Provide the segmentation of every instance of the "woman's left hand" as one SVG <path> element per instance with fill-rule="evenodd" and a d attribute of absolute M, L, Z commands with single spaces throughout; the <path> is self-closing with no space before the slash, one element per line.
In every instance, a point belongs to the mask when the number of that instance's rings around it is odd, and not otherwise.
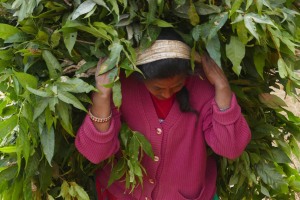
<path fill-rule="evenodd" d="M 216 64 L 212 58 L 210 58 L 207 54 L 203 54 L 205 55 L 202 55 L 201 60 L 204 72 L 207 78 L 210 82 L 215 88 L 215 100 L 220 110 L 229 108 L 230 106 L 232 94 L 229 83 L 224 73 L 220 67 Z"/>

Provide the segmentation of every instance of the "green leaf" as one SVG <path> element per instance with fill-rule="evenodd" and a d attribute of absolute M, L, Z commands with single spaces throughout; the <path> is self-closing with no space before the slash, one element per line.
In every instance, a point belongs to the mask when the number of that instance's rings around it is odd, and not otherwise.
<path fill-rule="evenodd" d="M 98 29 L 89 24 L 89 26 L 86 26 L 86 25 L 75 20 L 73 21 L 67 21 L 63 27 L 62 26 L 62 31 L 65 31 L 69 29 L 70 28 L 75 28 L 79 30 L 84 31 L 93 35 L 93 36 L 103 38 L 103 39 L 111 41 L 112 39 L 107 33 L 107 31 L 105 29 L 99 28 Z"/>
<path fill-rule="evenodd" d="M 8 39 L 10 37 L 20 32 L 21 31 L 17 28 L 13 26 L 6 24 L 0 23 L 0 38 L 4 40 Z"/>
<path fill-rule="evenodd" d="M 245 55 L 245 45 L 240 41 L 238 37 L 232 36 L 231 37 L 230 42 L 227 46 L 226 44 L 226 56 L 229 58 L 233 65 L 233 70 L 239 77 L 239 75 L 241 71 L 241 67 L 240 65 Z"/>
<path fill-rule="evenodd" d="M 61 35 L 59 31 L 57 30 L 56 30 L 52 33 L 51 37 L 50 41 L 51 39 L 51 44 L 52 48 L 53 48 L 57 47 L 60 43 Z"/>
<path fill-rule="evenodd" d="M 31 141 L 33 141 L 29 133 L 29 126 L 26 119 L 24 118 L 20 118 L 20 123 L 19 128 L 20 128 L 19 132 L 19 136 L 17 140 L 17 146 L 18 150 L 20 150 L 25 160 L 25 166 L 27 166 L 31 151 L 31 147 L 32 147 Z M 19 171 L 21 167 L 21 165 L 20 164 L 19 167 Z M 21 160 L 17 162 L 21 163 Z M 21 158 L 21 155 L 20 156 Z"/>
<path fill-rule="evenodd" d="M 275 95 L 267 93 L 263 93 L 259 95 L 259 100 L 267 106 L 274 109 L 277 109 L 283 106 L 287 106 L 285 102 L 279 97 Z"/>
<path fill-rule="evenodd" d="M 5 153 L 16 153 L 17 149 L 17 146 L 7 146 L 5 147 L 0 147 L 0 152 Z"/>
<path fill-rule="evenodd" d="M 125 174 L 126 170 L 126 163 L 125 159 L 121 158 L 113 167 L 112 169 L 108 183 L 108 187 L 114 182 L 117 180 L 121 179 Z"/>
<path fill-rule="evenodd" d="M 248 36 L 248 32 L 243 21 L 239 22 L 237 22 L 236 25 L 237 34 L 239 38 L 239 39 L 242 43 L 246 45 L 247 44 L 249 39 Z"/>
<path fill-rule="evenodd" d="M 135 136 L 134 134 L 133 136 L 129 142 L 128 147 L 128 153 L 130 156 L 130 160 L 135 161 L 137 161 L 139 158 L 138 159 L 140 144 L 138 140 Z"/>
<path fill-rule="evenodd" d="M 280 51 L 280 40 L 282 37 L 281 32 L 278 30 L 272 30 L 274 29 L 270 26 L 267 26 L 267 29 L 269 32 L 273 42 L 274 42 L 275 48 L 276 46 L 277 51 Z"/>
<path fill-rule="evenodd" d="M 76 185 L 75 183 L 74 188 L 78 195 L 77 196 L 78 199 L 85 200 L 90 200 L 89 196 L 85 190 L 80 186 L 77 184 Z"/>
<path fill-rule="evenodd" d="M 0 180 L 3 181 L 9 181 L 13 179 L 17 174 L 17 166 L 15 165 L 12 166 L 0 172 Z"/>
<path fill-rule="evenodd" d="M 12 49 L 10 48 L 11 49 L 4 50 L 0 50 L 0 59 L 3 60 L 11 60 L 14 56 Z"/>
<path fill-rule="evenodd" d="M 57 105 L 57 111 L 59 111 L 58 114 L 60 120 L 62 125 L 67 132 L 72 136 L 74 136 L 73 131 L 72 123 L 71 122 L 70 117 L 69 106 L 65 104 L 67 103 L 61 102 L 60 101 Z"/>
<path fill-rule="evenodd" d="M 48 130 L 48 132 L 55 121 L 56 123 L 56 118 L 53 116 L 52 115 L 51 111 L 52 112 L 49 107 L 46 107 L 45 112 L 44 111 L 45 117 L 44 115 L 46 123 L 46 125 Z"/>
<path fill-rule="evenodd" d="M 226 22 L 228 18 L 228 13 L 226 12 L 224 12 L 214 17 L 209 21 L 210 29 L 205 31 L 208 31 L 208 35 L 207 39 L 209 40 L 214 37 L 215 37 L 215 36 L 219 30 L 223 27 Z"/>
<path fill-rule="evenodd" d="M 257 165 L 257 172 L 258 174 L 261 178 L 264 183 L 268 185 L 274 189 L 278 189 L 282 186 L 287 184 L 283 177 L 283 175 L 279 173 L 273 165 L 264 163 L 261 163 Z"/>
<path fill-rule="evenodd" d="M 293 55 L 295 52 L 295 50 L 297 45 L 290 40 L 293 40 L 293 38 L 290 34 L 285 31 L 283 31 L 282 34 L 281 40 L 289 49 L 292 53 Z"/>
<path fill-rule="evenodd" d="M 28 87 L 27 86 L 27 90 L 31 92 L 31 93 L 41 97 L 52 97 L 53 95 L 54 94 L 49 91 L 50 90 L 44 91 L 35 89 Z"/>
<path fill-rule="evenodd" d="M 122 123 L 121 130 L 120 129 L 120 134 L 121 144 L 125 147 L 129 146 L 128 145 L 128 141 L 131 139 L 133 132 L 131 131 L 126 123 Z"/>
<path fill-rule="evenodd" d="M 48 68 L 49 73 L 50 77 L 50 78 L 54 79 L 58 78 L 62 70 L 61 66 L 56 58 L 51 52 L 47 50 L 43 50 L 42 52 L 42 56 L 45 61 Z"/>
<path fill-rule="evenodd" d="M 153 159 L 154 159 L 154 153 L 150 142 L 146 139 L 144 135 L 140 133 L 135 131 L 134 134 L 135 138 L 136 137 L 139 142 L 142 149 L 147 155 Z"/>
<path fill-rule="evenodd" d="M 283 78 L 287 77 L 288 73 L 287 75 L 287 66 L 284 60 L 282 59 L 284 58 L 279 57 L 281 58 L 279 58 L 277 63 L 280 77 Z"/>
<path fill-rule="evenodd" d="M 44 160 L 40 163 L 39 170 L 40 175 L 39 178 L 40 188 L 42 192 L 47 192 L 47 188 L 50 187 L 50 186 L 52 182 L 52 177 L 53 169 L 48 163 L 46 160 Z"/>
<path fill-rule="evenodd" d="M 117 17 L 117 21 L 119 21 L 119 7 L 117 1 L 118 0 L 109 0 L 110 3 L 113 7 L 113 9 L 112 9 L 115 13 Z"/>
<path fill-rule="evenodd" d="M 39 30 L 37 35 L 36 36 L 36 40 L 37 40 L 43 43 L 48 45 L 49 37 L 49 36 L 46 32 Z"/>
<path fill-rule="evenodd" d="M 219 39 L 217 35 L 214 36 L 214 37 L 207 41 L 206 46 L 208 52 L 210 56 L 216 63 L 219 67 L 223 66 L 221 64 L 221 54 L 220 43 Z"/>
<path fill-rule="evenodd" d="M 159 19 L 155 19 L 153 22 L 153 24 L 158 26 L 159 27 L 172 27 L 174 26 L 170 23 L 166 21 Z"/>
<path fill-rule="evenodd" d="M 238 0 L 234 1 L 234 2 L 230 10 L 229 18 L 230 17 L 241 7 L 241 4 L 245 1 L 241 0 Z"/>
<path fill-rule="evenodd" d="M 40 134 L 40 141 L 41 139 L 42 148 L 44 155 L 45 155 L 48 162 L 51 167 L 52 165 L 52 159 L 54 154 L 55 144 L 55 136 L 54 129 L 52 126 L 48 132 L 48 130 L 45 126 Z"/>
<path fill-rule="evenodd" d="M 203 26 L 199 25 L 197 25 L 192 29 L 191 34 L 192 32 L 192 36 L 195 41 L 197 41 L 201 38 L 200 37 L 202 31 L 202 28 L 201 27 Z"/>
<path fill-rule="evenodd" d="M 256 24 L 254 22 L 252 17 L 247 14 L 244 17 L 244 22 L 245 26 L 248 30 L 258 41 L 259 43 L 260 39 L 259 36 L 257 32 Z"/>
<path fill-rule="evenodd" d="M 138 162 L 135 162 L 134 164 L 133 162 L 133 166 L 134 174 L 139 177 L 143 177 L 142 170 Z"/>
<path fill-rule="evenodd" d="M 290 143 L 293 155 L 294 154 L 296 158 L 296 160 L 297 158 L 299 162 L 300 160 L 300 148 L 298 143 L 294 136 L 291 136 L 290 139 Z"/>
<path fill-rule="evenodd" d="M 275 162 L 278 163 L 289 163 L 293 162 L 291 160 L 284 151 L 280 148 L 272 148 L 271 151 Z"/>
<path fill-rule="evenodd" d="M 112 36 L 117 37 L 118 35 L 118 33 L 112 25 L 106 24 L 102 22 L 94 22 L 93 25 L 99 30 L 104 30 L 108 33 L 106 34 L 110 34 Z"/>
<path fill-rule="evenodd" d="M 39 101 L 38 99 L 34 109 L 33 121 L 43 113 L 45 109 L 49 104 L 49 99 L 47 98 L 40 98 Z"/>
<path fill-rule="evenodd" d="M 33 177 L 35 174 L 37 172 L 41 157 L 40 159 L 40 156 L 37 152 L 35 152 L 29 157 L 27 165 L 25 167 L 25 172 L 28 178 L 29 177 Z"/>
<path fill-rule="evenodd" d="M 263 4 L 263 0 L 257 0 L 255 1 L 258 12 L 258 14 L 261 14 L 262 12 Z"/>
<path fill-rule="evenodd" d="M 253 1 L 254 0 L 247 0 L 247 2 L 245 10 L 248 10 L 251 5 L 252 5 Z"/>
<path fill-rule="evenodd" d="M 18 120 L 18 116 L 16 115 L 14 115 L 10 117 L 5 119 L 2 121 L 0 121 L 0 137 L 1 139 L 5 137 L 13 131 L 13 129 L 17 126 Z"/>
<path fill-rule="evenodd" d="M 72 51 L 74 46 L 76 42 L 77 36 L 77 31 L 73 32 L 68 32 L 64 31 L 63 34 L 64 41 L 65 45 L 68 50 L 70 55 L 72 56 Z"/>
<path fill-rule="evenodd" d="M 109 7 L 107 5 L 104 0 L 93 0 L 95 3 L 106 8 L 109 12 L 110 11 Z"/>
<path fill-rule="evenodd" d="M 47 199 L 50 200 L 56 200 L 53 198 L 54 197 L 48 194 L 47 195 Z"/>
<path fill-rule="evenodd" d="M 62 101 L 66 103 L 71 104 L 75 107 L 79 109 L 87 112 L 86 108 L 82 105 L 82 104 L 75 96 L 68 92 L 62 91 L 58 91 L 58 98 Z"/>
<path fill-rule="evenodd" d="M 188 9 L 188 14 L 190 22 L 193 26 L 195 26 L 200 23 L 200 18 L 198 14 L 195 6 L 193 2 L 191 0 L 189 10 Z"/>
<path fill-rule="evenodd" d="M 262 79 L 264 79 L 264 74 L 263 76 L 264 71 L 265 63 L 266 54 L 261 51 L 255 51 L 254 56 L 253 55 L 254 62 L 256 69 L 256 70 Z"/>
<path fill-rule="evenodd" d="M 13 184 L 13 188 L 12 199 L 22 199 L 23 182 L 24 181 L 20 178 L 17 178 L 14 182 Z"/>
<path fill-rule="evenodd" d="M 88 1 L 85 1 L 79 5 L 79 6 L 74 12 L 72 15 L 71 19 L 74 20 L 78 18 L 80 16 L 89 12 L 93 9 L 96 4 L 96 3 L 91 0 L 86 0 Z"/>
<path fill-rule="evenodd" d="M 56 81 L 59 90 L 67 92 L 78 93 L 88 93 L 96 90 L 95 87 L 85 82 L 81 79 L 77 78 L 70 78 L 66 76 L 61 76 L 57 82 Z"/>
<path fill-rule="evenodd" d="M 260 15 L 253 13 L 249 13 L 248 12 L 247 17 L 251 17 L 254 22 L 261 24 L 267 24 L 272 26 L 276 28 L 276 27 L 272 21 L 268 16 L 264 15 Z"/>
<path fill-rule="evenodd" d="M 199 13 L 199 15 L 208 15 L 216 13 L 220 13 L 221 11 L 220 7 L 216 6 L 216 5 L 203 3 L 200 1 L 196 1 L 198 2 L 194 2 L 195 8 L 196 6 L 197 13 Z"/>
<path fill-rule="evenodd" d="M 114 105 L 118 108 L 120 108 L 122 100 L 121 85 L 120 81 L 116 81 L 118 82 L 115 82 L 112 88 L 113 94 L 113 99 Z"/>
<path fill-rule="evenodd" d="M 132 163 L 131 160 L 127 160 L 127 164 L 129 168 L 129 172 L 128 170 L 129 176 L 129 181 L 131 185 L 131 186 L 135 186 L 136 182 L 135 179 L 134 168 Z"/>
<path fill-rule="evenodd" d="M 61 186 L 61 188 L 60 192 L 59 197 L 63 197 L 64 199 L 68 199 L 69 195 L 70 197 L 69 192 L 69 187 L 70 189 L 68 182 L 64 180 Z"/>
<path fill-rule="evenodd" d="M 33 117 L 33 107 L 30 102 L 25 102 L 22 109 L 22 116 L 27 119 L 27 120 L 32 121 Z M 1 106 L 0 108 L 0 114 L 1 112 Z"/>
<path fill-rule="evenodd" d="M 93 68 L 97 66 L 98 61 L 88 61 L 80 67 L 80 69 L 75 72 L 76 74 L 77 75 L 85 72 L 89 69 Z"/>
<path fill-rule="evenodd" d="M 267 188 L 262 185 L 260 185 L 261 187 L 261 193 L 267 196 L 268 197 L 270 197 L 270 194 Z"/>
<path fill-rule="evenodd" d="M 157 8 L 156 1 L 154 0 L 147 0 L 148 4 L 149 10 L 147 13 L 147 22 L 145 23 L 150 24 L 155 20 L 156 16 L 155 16 Z"/>
<path fill-rule="evenodd" d="M 114 41 L 109 47 L 110 53 L 108 59 L 107 59 L 101 64 L 100 69 L 99 75 L 102 74 L 103 74 L 109 71 L 115 67 L 119 61 L 120 57 L 120 54 L 123 48 L 123 46 L 118 42 L 120 41 Z"/>
<path fill-rule="evenodd" d="M 29 74 L 21 72 L 14 72 L 14 73 L 22 87 L 26 89 L 27 87 L 28 85 L 28 87 L 36 89 L 38 84 L 38 80 L 33 76 Z"/>
<path fill-rule="evenodd" d="M 17 17 L 18 15 L 18 21 L 20 22 L 24 20 L 24 19 L 28 17 L 32 14 L 34 9 L 37 5 L 38 4 L 37 0 L 32 0 L 30 1 L 22 1 L 22 4 L 20 8 L 15 14 Z"/>

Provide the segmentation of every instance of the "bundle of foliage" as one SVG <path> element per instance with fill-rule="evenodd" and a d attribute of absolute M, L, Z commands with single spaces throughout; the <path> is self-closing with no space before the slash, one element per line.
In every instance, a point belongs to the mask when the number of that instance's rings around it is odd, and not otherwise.
<path fill-rule="evenodd" d="M 74 136 L 86 112 L 86 108 L 91 102 L 89 98 L 90 92 L 95 91 L 93 69 L 100 58 L 108 57 L 103 64 L 101 73 L 109 72 L 113 91 L 113 99 L 116 105 L 120 106 L 122 101 L 119 77 L 120 70 L 125 70 L 127 76 L 138 70 L 135 64 L 136 60 L 135 47 L 146 48 L 156 39 L 162 27 L 172 27 L 179 32 L 193 51 L 206 51 L 224 70 L 237 97 L 252 131 L 253 139 L 239 159 L 233 160 L 217 157 L 219 170 L 218 185 L 218 195 L 223 199 L 261 199 L 267 197 L 274 199 L 294 199 L 294 192 L 300 192 L 300 175 L 292 157 L 300 158 L 300 150 L 297 142 L 300 138 L 300 119 L 284 108 L 285 102 L 270 93 L 270 87 L 277 87 L 281 83 L 288 95 L 298 98 L 296 89 L 300 87 L 300 79 L 296 72 L 299 61 L 296 53 L 300 38 L 298 2 L 291 0 L 200 0 L 196 1 L 188 0 L 143 0 L 139 1 L 129 0 L 0 0 L 0 156 L 0 199 L 6 200 L 25 199 L 96 199 L 94 184 L 93 173 L 104 164 L 112 164 L 113 157 L 98 165 L 91 164 L 77 152 L 74 146 Z M 153 156 L 149 143 L 141 134 L 131 130 L 124 124 L 120 134 L 123 156 L 120 162 L 114 165 L 110 183 L 119 179 L 125 179 L 128 188 L 133 189 L 138 184 L 142 184 L 142 177 L 146 172 L 140 162 L 143 156 Z"/>

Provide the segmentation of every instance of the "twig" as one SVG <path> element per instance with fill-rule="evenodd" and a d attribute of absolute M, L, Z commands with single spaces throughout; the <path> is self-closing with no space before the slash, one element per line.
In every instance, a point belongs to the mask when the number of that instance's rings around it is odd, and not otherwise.
<path fill-rule="evenodd" d="M 72 6 L 72 2 L 71 4 L 68 0 L 64 0 L 64 1 L 68 6 Z"/>
<path fill-rule="evenodd" d="M 92 42 L 81 40 L 76 40 L 77 42 L 82 43 L 94 45 L 95 43 L 96 42 Z"/>

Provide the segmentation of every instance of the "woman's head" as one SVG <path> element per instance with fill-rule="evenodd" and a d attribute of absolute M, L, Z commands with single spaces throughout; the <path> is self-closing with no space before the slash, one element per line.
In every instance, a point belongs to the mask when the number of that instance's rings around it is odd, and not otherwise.
<path fill-rule="evenodd" d="M 138 78 L 142 79 L 150 93 L 160 99 L 166 99 L 172 96 L 181 90 L 184 86 L 186 77 L 192 72 L 191 69 L 189 57 L 189 47 L 184 44 L 180 36 L 174 31 L 170 29 L 163 29 L 158 38 L 155 44 L 157 46 L 152 46 L 151 52 L 147 51 L 141 56 L 139 61 L 144 63 L 137 66 L 142 72 L 144 76 L 139 75 L 141 76 Z"/>
<path fill-rule="evenodd" d="M 192 73 L 190 62 L 191 51 L 189 46 L 185 44 L 180 36 L 174 30 L 170 29 L 163 29 L 160 34 L 155 43 L 148 49 L 143 52 L 138 54 L 138 59 L 137 61 L 138 67 L 142 72 L 144 76 L 138 74 L 139 79 L 143 81 L 146 87 L 150 93 L 159 99 L 167 99 L 175 95 L 180 107 L 181 112 L 190 112 L 195 113 L 198 118 L 198 112 L 193 109 L 189 102 L 189 93 L 186 87 L 185 88 L 186 77 Z M 200 57 L 197 58 L 200 60 Z"/>
<path fill-rule="evenodd" d="M 160 79 L 170 78 L 177 75 L 187 75 L 191 73 L 191 69 L 189 57 L 190 57 L 190 49 L 185 43 L 184 45 L 182 38 L 174 30 L 170 29 L 162 29 L 162 30 L 155 43 L 148 49 L 139 54 L 137 63 L 139 68 L 143 73 L 144 77 L 143 78 L 147 80 Z"/>

